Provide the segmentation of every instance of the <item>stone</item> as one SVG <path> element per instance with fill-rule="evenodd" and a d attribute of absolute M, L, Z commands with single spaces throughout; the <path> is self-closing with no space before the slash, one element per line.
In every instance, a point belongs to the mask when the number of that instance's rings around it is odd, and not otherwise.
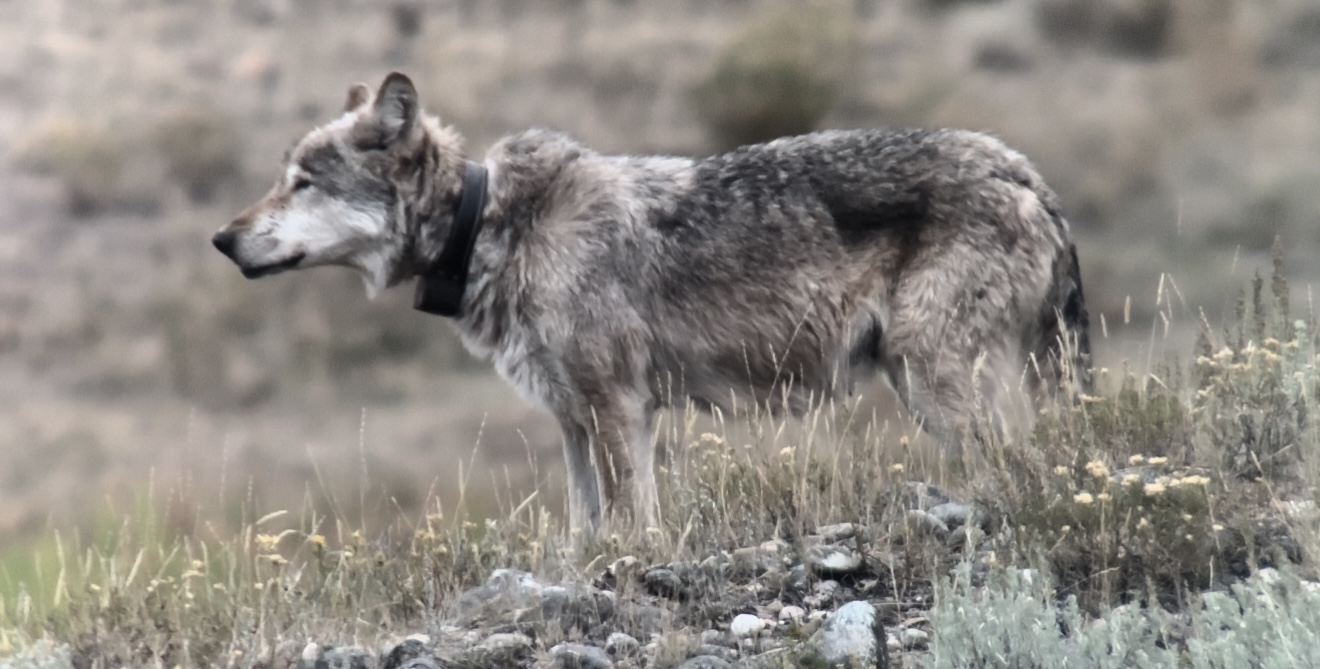
<path fill-rule="evenodd" d="M 903 630 L 901 637 L 901 643 L 904 648 L 910 650 L 925 650 L 929 645 L 929 634 L 922 630 L 910 628 Z"/>
<path fill-rule="evenodd" d="M 819 658 L 831 667 L 866 667 L 887 666 L 887 655 L 883 628 L 879 623 L 875 607 L 866 601 L 852 601 L 839 608 L 810 639 L 809 643 Z"/>
<path fill-rule="evenodd" d="M 549 583 L 538 580 L 529 573 L 511 569 L 499 569 L 494 571 L 485 584 L 462 593 L 457 600 L 458 618 L 469 627 L 480 627 L 488 624 L 513 622 L 523 625 L 541 626 L 555 624 L 565 633 L 573 629 L 587 630 L 613 618 L 614 612 L 614 594 L 585 584 L 571 583 Z"/>
<path fill-rule="evenodd" d="M 841 546 L 819 546 L 808 549 L 806 561 L 809 567 L 818 575 L 829 577 L 850 574 L 859 570 L 863 565 L 863 558 L 861 554 L 849 548 Z"/>
<path fill-rule="evenodd" d="M 754 637 L 767 627 L 766 621 L 752 614 L 738 614 L 730 623 L 730 633 L 736 638 L 741 639 Z"/>
<path fill-rule="evenodd" d="M 551 648 L 549 654 L 555 662 L 555 667 L 562 669 L 613 669 L 614 665 L 612 661 L 604 650 L 597 647 L 579 643 L 561 643 Z"/>
<path fill-rule="evenodd" d="M 967 524 L 973 515 L 973 511 L 971 507 L 967 505 L 955 502 L 946 502 L 932 507 L 927 511 L 933 516 L 945 523 L 947 527 L 954 528 Z"/>
<path fill-rule="evenodd" d="M 676 573 L 671 569 L 660 567 L 648 570 L 643 577 L 643 582 L 648 593 L 667 598 L 678 598 L 683 592 L 683 582 Z"/>
<path fill-rule="evenodd" d="M 515 664 L 527 658 L 532 654 L 533 640 L 526 635 L 519 633 L 496 633 L 487 637 L 467 652 L 467 657 L 474 662 L 489 665 L 506 665 Z"/>
<path fill-rule="evenodd" d="M 928 512 L 917 509 L 907 511 L 905 518 L 905 525 L 915 533 L 928 535 L 943 539 L 949 535 L 949 527 L 945 522 Z"/>
<path fill-rule="evenodd" d="M 816 529 L 816 535 L 826 542 L 837 542 L 846 539 L 853 538 L 856 534 L 856 527 L 853 523 L 845 522 L 836 524 L 821 526 Z"/>
<path fill-rule="evenodd" d="M 679 665 L 676 669 L 732 669 L 732 665 L 727 661 L 720 657 L 709 655 L 701 655 L 690 658 Z"/>
<path fill-rule="evenodd" d="M 635 638 L 627 634 L 620 632 L 615 632 L 608 636 L 605 643 L 605 650 L 612 655 L 616 657 L 625 657 L 636 655 L 639 651 L 641 646 L 639 641 Z"/>
<path fill-rule="evenodd" d="M 778 614 L 780 621 L 794 622 L 798 622 L 804 619 L 806 615 L 806 611 L 801 607 L 790 605 L 782 608 Z"/>
<path fill-rule="evenodd" d="M 804 599 L 804 604 L 814 609 L 829 608 L 833 601 L 837 591 L 839 590 L 839 582 L 832 580 L 827 580 L 816 584 L 813 590 L 813 593 Z"/>

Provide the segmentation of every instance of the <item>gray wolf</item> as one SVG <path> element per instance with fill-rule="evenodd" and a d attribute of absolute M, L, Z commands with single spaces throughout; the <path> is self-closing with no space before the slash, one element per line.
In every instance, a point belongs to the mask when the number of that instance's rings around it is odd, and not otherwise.
<path fill-rule="evenodd" d="M 1056 196 L 1025 157 L 986 134 L 954 129 L 826 131 L 776 140 L 702 158 L 601 154 L 558 132 L 535 129 L 501 138 L 478 163 L 468 161 L 460 134 L 421 109 L 413 81 L 396 71 L 374 91 L 359 82 L 350 88 L 342 116 L 305 134 L 288 153 L 273 189 L 214 236 L 213 243 L 251 278 L 329 264 L 360 271 L 369 296 L 407 280 L 427 281 L 441 271 L 459 282 L 448 314 L 469 350 L 486 358 L 526 398 L 553 413 L 562 428 L 572 524 L 592 532 L 615 518 L 649 526 L 657 521 L 652 418 L 658 410 L 681 404 L 732 412 L 757 407 L 788 415 L 801 413 L 877 374 L 888 381 L 922 425 L 952 455 L 988 435 L 977 416 L 1003 417 L 1008 390 L 1028 386 L 1042 398 L 1087 383 L 1088 321 L 1074 242 Z"/>

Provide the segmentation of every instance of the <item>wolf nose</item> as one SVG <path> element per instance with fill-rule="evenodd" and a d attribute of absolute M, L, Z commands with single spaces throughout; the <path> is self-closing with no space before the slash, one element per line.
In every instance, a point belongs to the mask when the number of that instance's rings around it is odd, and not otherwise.
<path fill-rule="evenodd" d="M 233 231 L 222 231 L 215 234 L 211 240 L 216 249 L 225 255 L 232 258 L 236 243 L 237 237 Z"/>

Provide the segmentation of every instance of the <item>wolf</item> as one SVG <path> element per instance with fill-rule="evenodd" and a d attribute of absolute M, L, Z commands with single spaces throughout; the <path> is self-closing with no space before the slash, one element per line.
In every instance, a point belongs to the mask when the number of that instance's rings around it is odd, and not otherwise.
<path fill-rule="evenodd" d="M 407 280 L 417 280 L 416 308 L 448 317 L 471 353 L 488 359 L 525 399 L 553 413 L 562 431 L 571 526 L 593 533 L 615 522 L 654 527 L 658 512 L 653 421 L 662 408 L 690 405 L 734 414 L 762 407 L 778 415 L 798 415 L 877 376 L 887 381 L 920 424 L 952 457 L 987 437 L 981 415 L 1001 429 L 1009 394 L 1017 387 L 1042 400 L 1090 388 L 1088 320 L 1076 248 L 1058 199 L 1026 157 L 987 134 L 951 128 L 830 130 L 779 139 L 706 157 L 606 155 L 565 134 L 545 129 L 530 129 L 500 138 L 479 161 L 468 159 L 461 134 L 421 108 L 416 87 L 406 74 L 391 71 L 374 90 L 361 82 L 350 86 L 342 115 L 308 132 L 287 152 L 272 190 L 213 235 L 212 243 L 250 278 L 320 266 L 348 266 L 361 274 L 369 297 Z"/>

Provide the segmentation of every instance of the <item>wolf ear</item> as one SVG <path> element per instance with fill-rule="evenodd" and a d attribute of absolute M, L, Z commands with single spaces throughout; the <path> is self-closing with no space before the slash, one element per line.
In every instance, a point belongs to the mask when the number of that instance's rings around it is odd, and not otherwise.
<path fill-rule="evenodd" d="M 374 111 L 377 121 L 381 127 L 383 143 L 388 144 L 409 134 L 416 120 L 418 112 L 418 96 L 413 82 L 404 74 L 392 71 L 383 81 L 377 93 L 374 105 Z"/>
<path fill-rule="evenodd" d="M 370 89 L 365 83 L 354 83 L 348 90 L 344 108 L 344 112 L 350 112 L 355 110 L 362 106 L 370 99 L 371 93 Z"/>

